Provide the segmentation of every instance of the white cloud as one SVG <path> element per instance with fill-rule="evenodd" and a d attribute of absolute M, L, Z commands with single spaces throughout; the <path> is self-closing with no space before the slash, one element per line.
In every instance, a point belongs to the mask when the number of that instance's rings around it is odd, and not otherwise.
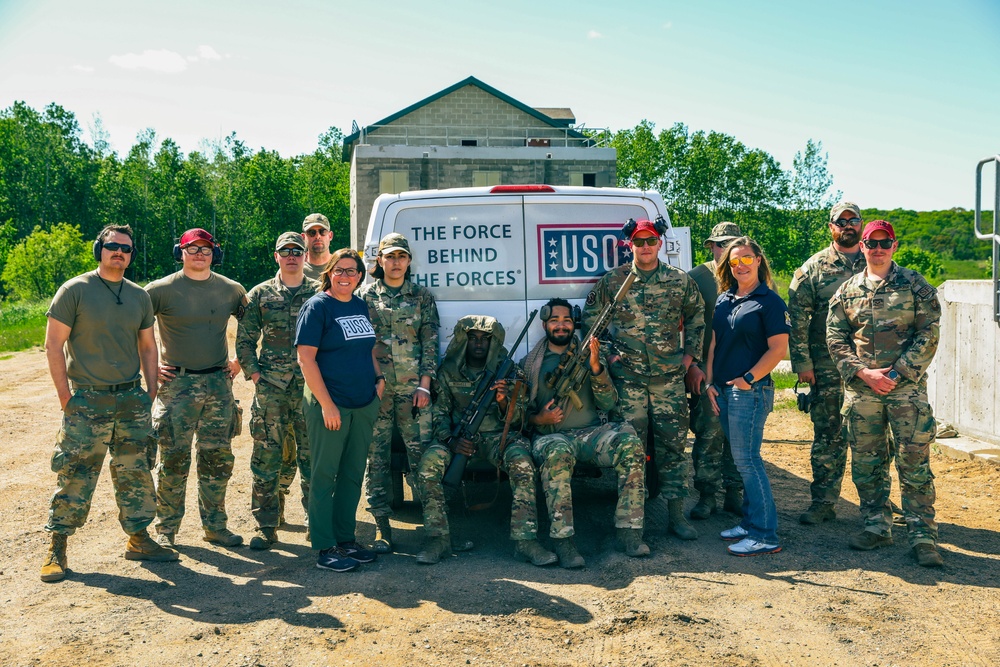
<path fill-rule="evenodd" d="M 595 30 L 590 30 L 586 36 L 590 39 L 599 39 L 603 37 L 603 35 L 599 32 Z"/>
<path fill-rule="evenodd" d="M 124 69 L 133 70 L 147 70 L 166 73 L 177 73 L 185 70 L 187 66 L 185 58 L 176 52 L 163 49 L 157 50 L 148 49 L 139 54 L 130 53 L 122 55 L 113 55 L 108 59 L 111 63 Z"/>
<path fill-rule="evenodd" d="M 94 72 L 95 68 L 91 66 L 82 65 L 80 64 L 72 65 L 72 69 L 76 71 L 89 74 Z"/>
<path fill-rule="evenodd" d="M 198 57 L 203 60 L 221 60 L 222 56 L 212 47 L 207 45 L 200 45 L 198 48 Z"/>

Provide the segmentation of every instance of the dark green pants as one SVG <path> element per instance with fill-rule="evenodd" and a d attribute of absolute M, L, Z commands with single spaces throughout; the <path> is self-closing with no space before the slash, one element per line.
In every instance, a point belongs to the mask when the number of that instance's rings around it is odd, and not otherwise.
<path fill-rule="evenodd" d="M 341 416 L 341 428 L 335 432 L 327 429 L 324 423 L 321 407 L 307 386 L 304 391 L 303 408 L 310 446 L 311 462 L 311 481 L 309 501 L 309 523 L 312 547 L 318 550 L 330 548 L 341 542 L 354 541 L 357 509 L 375 420 L 379 412 L 380 402 L 377 397 L 367 406 L 354 409 L 338 406 Z"/>

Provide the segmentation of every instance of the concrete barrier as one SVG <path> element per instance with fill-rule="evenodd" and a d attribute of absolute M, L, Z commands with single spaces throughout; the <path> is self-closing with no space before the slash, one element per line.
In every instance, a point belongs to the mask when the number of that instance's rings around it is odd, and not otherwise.
<path fill-rule="evenodd" d="M 928 395 L 938 422 L 948 422 L 955 426 L 960 434 L 1000 446 L 1000 404 L 998 398 L 1000 383 L 1000 328 L 993 318 L 993 282 L 988 280 L 945 281 L 938 289 L 942 310 L 940 345 L 928 373 Z"/>

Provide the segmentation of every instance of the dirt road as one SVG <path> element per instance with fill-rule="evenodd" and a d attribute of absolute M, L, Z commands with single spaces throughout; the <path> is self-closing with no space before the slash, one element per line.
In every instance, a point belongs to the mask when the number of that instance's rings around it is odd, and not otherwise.
<path fill-rule="evenodd" d="M 859 528 L 857 497 L 848 479 L 835 521 L 814 529 L 800 526 L 795 519 L 808 503 L 808 421 L 798 412 L 783 410 L 771 415 L 763 449 L 777 500 L 783 553 L 750 559 L 729 557 L 716 533 L 734 523 L 725 513 L 698 524 L 702 537 L 691 543 L 665 536 L 665 503 L 650 502 L 646 530 L 653 556 L 637 561 L 614 551 L 610 529 L 614 495 L 605 481 L 576 484 L 578 543 L 588 566 L 580 572 L 515 563 L 506 534 L 505 495 L 493 509 L 471 515 L 458 511 L 455 531 L 476 541 L 476 549 L 430 568 L 416 565 L 412 556 L 420 546 L 420 511 L 408 505 L 393 519 L 400 552 L 350 574 L 318 571 L 303 536 L 301 507 L 294 501 L 281 546 L 269 552 L 219 548 L 202 542 L 196 511 L 189 512 L 178 537 L 181 563 L 143 565 L 122 559 L 124 544 L 107 471 L 102 473 L 88 524 L 69 540 L 69 578 L 57 584 L 43 584 L 37 575 L 48 541 L 42 529 L 55 480 L 48 461 L 58 424 L 58 407 L 41 351 L 28 351 L 0 362 L 0 602 L 0 665 L 531 665 L 1000 665 L 1000 506 L 997 501 L 1000 467 L 934 455 L 941 538 L 946 564 L 942 570 L 919 569 L 911 560 L 901 528 L 894 547 L 870 553 L 850 552 L 846 536 Z M 229 492 L 230 527 L 248 538 L 252 533 L 249 488 L 250 439 L 245 430 L 235 444 L 237 470 Z M 358 538 L 371 539 L 375 528 L 362 510 Z M 249 406 L 250 385 L 237 380 L 237 395 Z M 493 487 L 479 484 L 472 491 L 488 498 Z M 192 483 L 187 507 L 197 507 Z"/>

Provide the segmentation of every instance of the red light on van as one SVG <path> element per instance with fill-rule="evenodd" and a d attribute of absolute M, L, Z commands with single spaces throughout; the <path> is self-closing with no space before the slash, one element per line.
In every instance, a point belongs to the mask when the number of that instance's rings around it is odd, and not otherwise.
<path fill-rule="evenodd" d="M 508 194 L 519 193 L 535 193 L 540 192 L 555 193 L 554 187 L 547 185 L 498 185 L 491 188 L 490 193 L 504 193 Z"/>

